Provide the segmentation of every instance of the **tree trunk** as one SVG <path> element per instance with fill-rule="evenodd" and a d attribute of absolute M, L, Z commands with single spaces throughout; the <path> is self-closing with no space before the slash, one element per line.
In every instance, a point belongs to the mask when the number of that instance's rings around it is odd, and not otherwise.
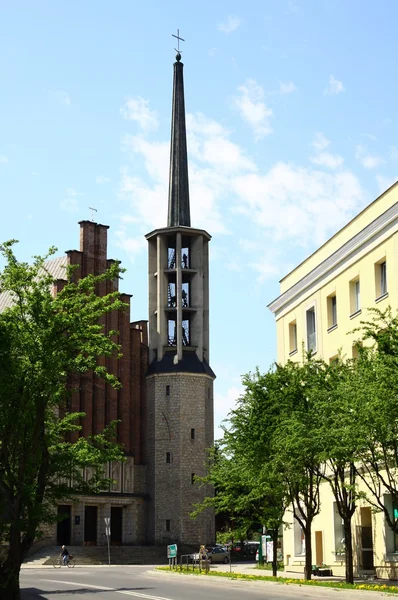
<path fill-rule="evenodd" d="M 278 556 L 277 555 L 278 534 L 278 528 L 274 528 L 272 533 L 273 549 L 273 556 L 272 565 L 273 577 L 277 577 Z"/>
<path fill-rule="evenodd" d="M 20 570 L 18 567 L 14 566 L 10 568 L 6 568 L 5 565 L 0 565 L 0 594 L 1 600 L 20 600 L 19 572 Z"/>
<path fill-rule="evenodd" d="M 345 549 L 345 571 L 346 583 L 354 583 L 353 568 L 353 553 L 352 540 L 351 521 L 351 517 L 344 519 L 344 527 Z"/>
<path fill-rule="evenodd" d="M 305 580 L 311 580 L 312 576 L 312 551 L 311 528 L 311 522 L 307 521 L 305 532 L 305 563 L 304 576 Z"/>

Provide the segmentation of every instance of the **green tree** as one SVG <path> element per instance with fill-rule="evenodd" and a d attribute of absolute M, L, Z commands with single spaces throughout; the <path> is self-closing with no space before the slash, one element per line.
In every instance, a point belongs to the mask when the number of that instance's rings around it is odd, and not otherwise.
<path fill-rule="evenodd" d="M 70 269 L 66 274 L 68 281 L 57 295 L 52 294 L 53 278 L 46 269 L 46 259 L 56 251 L 52 248 L 47 257 L 35 257 L 32 266 L 18 261 L 13 251 L 13 241 L 0 246 L 5 265 L 0 277 L 0 292 L 10 295 L 12 306 L 0 314 L 0 539 L 3 551 L 0 561 L 0 595 L 3 600 L 16 600 L 20 599 L 19 582 L 20 566 L 40 530 L 40 525 L 54 521 L 53 507 L 58 500 L 68 498 L 79 492 L 96 492 L 107 488 L 109 481 L 104 476 L 104 464 L 109 460 L 123 460 L 122 450 L 114 441 L 114 426 L 108 427 L 103 433 L 87 438 L 80 437 L 76 443 L 68 442 L 68 432 L 80 430 L 79 421 L 85 415 L 81 413 L 72 414 L 68 412 L 69 385 L 68 377 L 73 376 L 78 380 L 82 374 L 91 373 L 94 378 L 103 378 L 112 386 L 119 386 L 117 379 L 99 364 L 98 358 L 119 354 L 119 348 L 112 339 L 115 332 L 105 333 L 100 321 L 108 311 L 125 309 L 117 291 L 100 298 L 96 292 L 100 283 L 120 277 L 120 268 L 115 264 L 103 275 L 86 277 L 77 281 Z M 93 476 L 90 482 L 83 481 L 82 471 L 87 465 L 93 469 Z"/>
<path fill-rule="evenodd" d="M 322 478 L 329 483 L 336 502 L 336 506 L 344 527 L 345 565 L 346 571 L 345 575 L 347 583 L 353 583 L 352 518 L 356 509 L 356 503 L 359 495 L 356 479 L 355 456 L 360 443 L 357 426 L 352 413 L 352 384 L 356 363 L 352 361 L 344 362 L 339 358 L 330 365 L 324 364 L 325 376 L 323 386 L 314 391 L 314 416 L 316 420 L 316 434 L 318 438 L 320 451 L 320 458 L 323 464 L 321 472 Z"/>
<path fill-rule="evenodd" d="M 236 407 L 229 415 L 227 423 L 224 427 L 224 434 L 213 460 L 210 461 L 208 475 L 204 481 L 213 485 L 215 489 L 215 496 L 207 498 L 199 510 L 213 504 L 217 512 L 226 512 L 232 517 L 236 528 L 247 531 L 252 530 L 254 525 L 263 524 L 271 531 L 275 549 L 273 564 L 273 574 L 277 574 L 277 546 L 279 529 L 282 523 L 286 505 L 286 490 L 278 472 L 274 470 L 271 458 L 272 429 L 275 425 L 278 407 L 271 406 L 267 388 L 267 380 L 271 374 L 261 375 L 258 368 L 254 374 L 249 373 L 243 377 L 244 393 L 237 401 Z"/>
<path fill-rule="evenodd" d="M 373 319 L 361 323 L 362 340 L 368 345 L 360 348 L 359 357 L 356 363 L 355 375 L 351 385 L 352 411 L 362 442 L 357 451 L 356 472 L 367 490 L 366 499 L 375 510 L 383 512 L 388 525 L 394 533 L 398 535 L 398 520 L 395 516 L 393 508 L 398 506 L 398 316 L 393 316 L 390 308 L 384 311 L 372 309 Z"/>
<path fill-rule="evenodd" d="M 320 456 L 319 440 L 316 434 L 316 417 L 314 405 L 315 392 L 324 385 L 325 371 L 323 363 L 308 356 L 304 358 L 303 364 L 295 363 L 290 361 L 283 366 L 277 365 L 268 389 L 273 398 L 272 406 L 279 405 L 280 414 L 273 437 L 272 452 L 273 471 L 279 473 L 285 486 L 294 517 L 303 531 L 305 540 L 305 561 L 304 576 L 308 581 L 312 577 L 312 525 L 314 518 L 320 513 L 320 487 L 324 468 Z"/>

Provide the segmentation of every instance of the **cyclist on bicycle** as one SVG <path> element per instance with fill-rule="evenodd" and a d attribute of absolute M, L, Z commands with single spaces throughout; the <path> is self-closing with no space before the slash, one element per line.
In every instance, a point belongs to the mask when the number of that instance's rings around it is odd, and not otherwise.
<path fill-rule="evenodd" d="M 65 545 L 62 545 L 61 550 L 61 555 L 63 562 L 64 565 L 66 565 L 69 559 L 69 553 Z"/>

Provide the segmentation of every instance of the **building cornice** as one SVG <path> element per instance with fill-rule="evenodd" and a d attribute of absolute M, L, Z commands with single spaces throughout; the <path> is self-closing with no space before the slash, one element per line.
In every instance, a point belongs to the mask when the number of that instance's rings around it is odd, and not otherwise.
<path fill-rule="evenodd" d="M 276 316 L 299 296 L 303 294 L 321 280 L 338 268 L 349 261 L 352 256 L 360 251 L 365 247 L 376 240 L 387 232 L 397 228 L 398 222 L 398 202 L 397 202 L 348 241 L 308 273 L 300 280 L 268 305 L 268 307 Z"/>
<path fill-rule="evenodd" d="M 145 238 L 148 240 L 154 237 L 161 235 L 172 235 L 178 233 L 180 233 L 184 235 L 193 237 L 194 236 L 201 235 L 205 238 L 210 241 L 211 240 L 211 236 L 206 230 L 200 229 L 184 226 L 174 226 L 172 227 L 168 227 L 156 229 L 152 231 L 145 235 Z"/>

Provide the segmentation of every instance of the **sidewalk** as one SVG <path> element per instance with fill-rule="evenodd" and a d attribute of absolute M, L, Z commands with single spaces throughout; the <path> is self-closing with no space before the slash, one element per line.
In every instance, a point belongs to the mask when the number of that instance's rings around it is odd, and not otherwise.
<path fill-rule="evenodd" d="M 232 561 L 232 564 L 214 564 L 210 567 L 212 571 L 229 572 L 238 574 L 255 575 L 267 577 L 272 577 L 272 571 L 265 569 L 257 569 L 257 563 L 253 562 L 236 562 Z M 381 584 L 389 586 L 398 586 L 398 581 L 393 580 L 379 579 L 375 580 L 355 578 L 354 584 L 380 585 Z M 295 572 L 285 571 L 278 571 L 277 576 L 289 579 L 297 579 L 298 581 L 304 579 L 304 574 Z M 326 582 L 345 582 L 345 577 L 341 576 L 336 576 L 324 577 L 314 576 L 311 578 L 315 581 Z"/>

